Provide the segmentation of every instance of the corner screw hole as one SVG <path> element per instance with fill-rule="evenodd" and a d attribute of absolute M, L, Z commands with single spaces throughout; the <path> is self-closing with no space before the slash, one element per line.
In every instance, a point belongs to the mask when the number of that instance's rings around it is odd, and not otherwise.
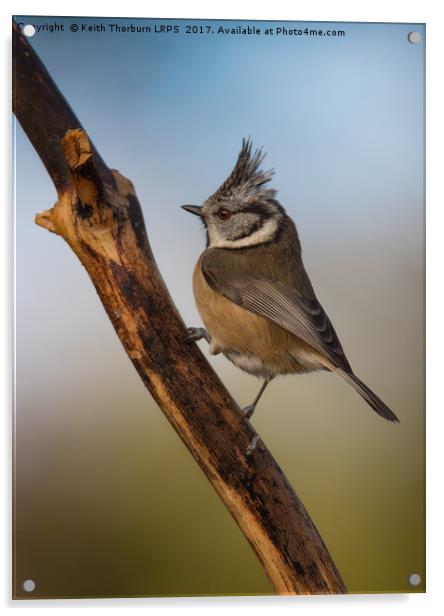
<path fill-rule="evenodd" d="M 24 26 L 22 31 L 25 36 L 30 37 L 34 36 L 36 31 L 34 26 L 30 24 L 28 24 Z"/>
<path fill-rule="evenodd" d="M 420 42 L 421 38 L 420 33 L 416 31 L 413 31 L 409 33 L 407 37 L 409 42 L 412 44 L 417 44 Z"/>
<path fill-rule="evenodd" d="M 30 579 L 28 579 L 23 582 L 23 589 L 27 592 L 33 592 L 35 589 L 36 585 L 34 581 Z"/>
<path fill-rule="evenodd" d="M 414 586 L 418 586 L 419 585 L 421 581 L 421 577 L 419 574 L 415 573 L 414 573 L 410 575 L 409 580 L 410 585 Z"/>

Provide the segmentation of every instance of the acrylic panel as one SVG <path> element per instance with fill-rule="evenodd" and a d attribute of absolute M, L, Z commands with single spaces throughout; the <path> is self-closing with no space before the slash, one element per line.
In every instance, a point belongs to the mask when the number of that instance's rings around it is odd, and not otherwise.
<path fill-rule="evenodd" d="M 14 36 L 15 344 L 13 595 L 16 599 L 307 593 L 404 593 L 425 591 L 425 513 L 424 196 L 425 24 L 229 21 L 17 16 Z M 115 184 L 122 175 L 131 181 L 140 203 L 151 249 L 168 291 L 186 327 L 205 327 L 193 294 L 192 271 L 208 240 L 213 251 L 199 271 L 210 292 L 199 298 L 205 313 L 212 301 L 225 301 L 211 322 L 212 338 L 242 339 L 214 355 L 205 339 L 194 342 L 173 334 L 168 301 L 158 297 L 159 281 L 147 290 L 132 271 L 145 271 L 143 227 L 128 184 Z M 257 395 L 265 365 L 281 365 L 285 357 L 294 373 L 272 379 L 249 420 L 240 413 Z M 281 229 L 287 214 L 297 226 L 304 264 L 320 305 L 299 284 L 300 266 L 295 236 Z M 353 372 L 385 402 L 373 412 L 364 386 L 353 384 Z M 179 206 L 206 204 L 206 217 L 191 216 Z M 235 166 L 244 139 L 244 153 L 230 184 L 216 192 Z M 149 321 L 165 301 L 165 323 Z M 314 531 L 321 543 L 307 554 L 307 540 Z M 66 137 L 64 160 L 60 137 L 80 127 L 87 131 Z M 206 360 L 237 404 L 222 391 Z M 77 125 L 66 116 L 66 102 L 78 119 Z M 59 215 L 45 214 L 59 198 Z M 319 305 L 333 324 L 345 356 Z M 386 421 L 387 406 L 400 421 Z M 287 252 L 277 250 L 284 240 L 290 244 Z M 254 161 L 256 147 L 266 156 Z M 298 338 L 298 352 L 287 349 Z M 35 69 L 40 60 L 49 74 Z M 329 555 L 326 571 L 318 564 Z M 301 517 L 302 502 L 310 518 Z"/>

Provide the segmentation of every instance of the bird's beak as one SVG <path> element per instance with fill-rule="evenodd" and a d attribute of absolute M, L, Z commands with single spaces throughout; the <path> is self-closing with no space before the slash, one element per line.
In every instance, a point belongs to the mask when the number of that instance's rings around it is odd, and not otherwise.
<path fill-rule="evenodd" d="M 182 205 L 181 208 L 188 212 L 201 217 L 203 216 L 202 210 L 202 206 L 188 205 Z"/>

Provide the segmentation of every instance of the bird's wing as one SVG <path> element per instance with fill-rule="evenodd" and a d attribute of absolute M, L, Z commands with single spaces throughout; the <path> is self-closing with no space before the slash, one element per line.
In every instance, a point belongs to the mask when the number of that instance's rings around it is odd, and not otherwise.
<path fill-rule="evenodd" d="M 329 319 L 315 295 L 308 297 L 304 296 L 295 288 L 275 280 L 261 278 L 250 271 L 242 271 L 240 267 L 232 268 L 226 267 L 227 263 L 222 263 L 210 250 L 201 261 L 202 272 L 208 284 L 216 291 L 235 303 L 255 313 L 270 319 L 283 328 L 309 344 L 325 356 L 337 367 L 351 373 L 351 368 L 345 355 L 337 335 Z"/>

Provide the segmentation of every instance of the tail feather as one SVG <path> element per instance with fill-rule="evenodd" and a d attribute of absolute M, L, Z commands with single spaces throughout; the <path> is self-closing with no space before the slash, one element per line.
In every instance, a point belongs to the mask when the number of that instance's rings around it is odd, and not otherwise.
<path fill-rule="evenodd" d="M 357 377 L 352 373 L 337 368 L 333 370 L 344 378 L 347 382 L 353 386 L 355 390 L 359 393 L 375 412 L 389 421 L 394 422 L 399 422 L 398 417 L 384 404 L 380 398 Z"/>

